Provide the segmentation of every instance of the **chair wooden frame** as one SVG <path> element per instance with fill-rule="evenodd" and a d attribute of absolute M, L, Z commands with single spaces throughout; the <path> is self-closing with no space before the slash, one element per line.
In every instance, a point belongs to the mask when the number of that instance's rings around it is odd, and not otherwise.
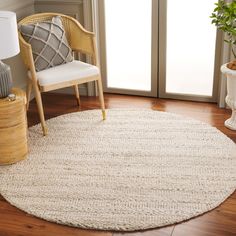
<path fill-rule="evenodd" d="M 100 74 L 96 76 L 92 76 L 72 81 L 59 83 L 51 85 L 44 86 L 40 86 L 38 82 L 34 63 L 31 45 L 25 41 L 20 32 L 19 33 L 19 39 L 22 58 L 26 67 L 30 72 L 32 76 L 28 78 L 27 93 L 27 110 L 29 106 L 29 101 L 32 89 L 33 87 L 35 96 L 39 114 L 41 124 L 44 135 L 47 135 L 47 129 L 45 121 L 43 106 L 42 102 L 41 93 L 62 88 L 73 86 L 74 88 L 77 101 L 78 105 L 80 104 L 80 99 L 78 85 L 81 84 L 93 81 L 96 81 L 99 93 L 99 96 L 102 112 L 103 121 L 106 117 L 104 100 L 101 76 Z M 55 16 L 60 16 L 62 20 L 64 28 L 65 29 L 68 42 L 73 52 L 77 52 L 85 54 L 90 56 L 92 60 L 92 64 L 99 68 L 98 62 L 96 42 L 94 33 L 88 31 L 84 29 L 82 25 L 75 19 L 69 16 L 58 13 L 39 13 L 27 17 L 23 19 L 18 23 L 19 25 L 30 24 L 45 21 L 51 20 Z"/>

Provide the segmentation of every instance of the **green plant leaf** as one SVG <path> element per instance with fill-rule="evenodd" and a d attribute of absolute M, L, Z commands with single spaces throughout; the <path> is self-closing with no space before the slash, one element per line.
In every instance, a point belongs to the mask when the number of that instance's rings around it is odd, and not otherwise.
<path fill-rule="evenodd" d="M 223 41 L 225 42 L 231 45 L 231 46 L 236 45 L 236 0 L 230 1 L 232 2 L 227 3 L 223 0 L 219 0 L 218 2 L 214 3 L 212 14 L 209 16 L 211 19 L 211 23 L 215 25 L 218 29 L 226 33 L 228 39 Z M 236 55 L 233 50 L 234 55 L 236 56 Z"/>

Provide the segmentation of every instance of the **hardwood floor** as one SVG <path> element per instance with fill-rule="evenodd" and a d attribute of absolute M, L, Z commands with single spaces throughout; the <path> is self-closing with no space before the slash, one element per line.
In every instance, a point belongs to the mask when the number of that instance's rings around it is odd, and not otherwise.
<path fill-rule="evenodd" d="M 178 224 L 167 227 L 140 232 L 126 233 L 110 232 L 106 232 L 90 230 L 85 230 L 51 223 L 29 215 L 12 206 L 0 196 L 0 236 L 231 236 L 236 235 L 236 191 L 220 206 L 214 210 L 194 219 Z M 230 130 L 224 127 L 224 120 L 230 116 L 230 110 L 220 109 L 215 104 L 191 102 L 140 97 L 119 95 L 106 94 L 105 97 L 106 108 L 145 108 L 176 113 L 191 117 L 205 122 L 219 129 L 229 137 L 236 142 L 236 132 Z M 48 94 L 43 95 L 43 101 L 45 109 L 46 119 L 67 113 L 84 110 L 99 108 L 99 102 L 98 98 L 92 97 L 81 97 L 81 107 L 78 107 L 75 97 L 71 95 Z M 30 105 L 28 116 L 29 127 L 39 122 L 35 101 L 33 100 Z"/>

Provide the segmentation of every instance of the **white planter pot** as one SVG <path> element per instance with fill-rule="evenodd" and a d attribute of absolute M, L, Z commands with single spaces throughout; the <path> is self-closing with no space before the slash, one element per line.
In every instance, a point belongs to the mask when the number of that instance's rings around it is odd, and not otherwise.
<path fill-rule="evenodd" d="M 236 130 L 236 70 L 232 70 L 226 67 L 227 64 L 225 64 L 221 66 L 221 69 L 222 73 L 226 75 L 227 79 L 227 91 L 226 102 L 228 106 L 232 109 L 232 115 L 229 119 L 225 121 L 225 126 L 230 129 L 232 130 Z"/>

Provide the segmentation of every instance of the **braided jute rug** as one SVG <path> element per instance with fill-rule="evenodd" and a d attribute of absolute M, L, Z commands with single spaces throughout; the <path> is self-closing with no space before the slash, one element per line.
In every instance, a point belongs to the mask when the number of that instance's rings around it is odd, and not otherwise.
<path fill-rule="evenodd" d="M 68 114 L 51 119 L 47 121 L 49 133 L 47 137 L 43 137 L 40 124 L 29 129 L 29 145 L 30 151 L 28 159 L 13 165 L 0 167 L 0 192 L 5 199 L 15 206 L 31 214 L 52 222 L 83 228 L 107 230 L 129 231 L 159 227 L 189 219 L 215 208 L 234 192 L 236 185 L 236 145 L 217 129 L 198 121 L 173 114 L 149 110 L 119 109 L 107 110 L 107 121 L 101 121 L 101 110 L 95 110 Z"/>

